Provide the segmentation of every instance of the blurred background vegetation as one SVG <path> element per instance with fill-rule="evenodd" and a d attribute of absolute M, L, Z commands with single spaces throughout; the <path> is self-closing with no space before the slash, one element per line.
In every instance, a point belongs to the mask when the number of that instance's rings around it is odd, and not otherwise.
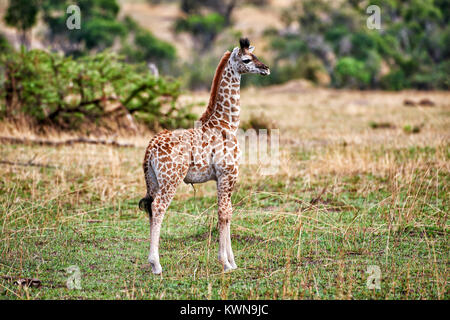
<path fill-rule="evenodd" d="M 68 129 L 77 127 L 80 121 L 99 122 L 107 115 L 117 112 L 130 118 L 151 128 L 162 127 L 168 128 L 189 126 L 195 117 L 188 106 L 180 106 L 176 101 L 182 89 L 208 89 L 221 54 L 235 45 L 239 36 L 247 35 L 256 46 L 256 55 L 271 67 L 271 77 L 248 76 L 243 78 L 243 85 L 263 86 L 283 83 L 295 79 L 306 79 L 318 85 L 339 88 L 399 90 L 411 88 L 424 90 L 437 89 L 448 90 L 450 69 L 450 27 L 449 22 L 450 2 L 446 0 L 432 0 L 336 1 L 314 0 L 293 1 L 285 0 L 156 0 L 3 0 L 0 4 L 0 112 L 1 118 L 27 117 L 39 124 L 49 124 Z M 81 10 L 81 29 L 69 30 L 66 25 L 67 7 L 75 3 Z M 381 30 L 366 27 L 367 6 L 375 4 L 381 8 Z"/>

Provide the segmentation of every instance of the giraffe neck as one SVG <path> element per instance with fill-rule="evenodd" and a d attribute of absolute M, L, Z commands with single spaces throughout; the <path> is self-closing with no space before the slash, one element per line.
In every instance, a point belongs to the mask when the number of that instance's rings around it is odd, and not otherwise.
<path fill-rule="evenodd" d="M 241 76 L 232 66 L 229 60 L 223 71 L 217 93 L 216 102 L 210 117 L 202 124 L 204 126 L 221 130 L 225 129 L 235 133 L 239 127 L 240 115 L 240 84 Z"/>

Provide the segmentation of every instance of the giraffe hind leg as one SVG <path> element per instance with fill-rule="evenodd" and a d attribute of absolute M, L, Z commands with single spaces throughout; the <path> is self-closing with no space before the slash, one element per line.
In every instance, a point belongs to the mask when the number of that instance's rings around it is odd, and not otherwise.
<path fill-rule="evenodd" d="M 176 192 L 177 187 L 185 176 L 189 165 L 184 166 L 179 168 L 178 172 L 173 172 L 171 176 L 167 176 L 166 180 L 158 179 L 163 181 L 160 185 L 158 192 L 154 195 L 154 200 L 152 204 L 152 213 L 153 215 L 150 219 L 150 249 L 148 259 L 154 274 L 161 274 L 162 269 L 159 258 L 159 244 L 161 227 L 164 215 L 172 200 Z"/>
<path fill-rule="evenodd" d="M 150 218 L 152 217 L 152 203 L 154 200 L 155 195 L 159 188 L 159 185 L 156 176 L 148 158 L 144 159 L 144 171 L 147 190 L 146 196 L 139 201 L 139 209 L 148 213 Z"/>

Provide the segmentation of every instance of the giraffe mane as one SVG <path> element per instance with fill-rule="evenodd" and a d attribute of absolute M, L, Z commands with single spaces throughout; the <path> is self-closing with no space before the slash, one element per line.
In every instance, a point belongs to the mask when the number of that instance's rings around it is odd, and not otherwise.
<path fill-rule="evenodd" d="M 230 57 L 231 53 L 230 51 L 225 52 L 218 65 L 215 72 L 211 88 L 210 94 L 210 98 L 207 109 L 203 114 L 200 119 L 201 122 L 204 123 L 208 120 L 214 111 L 215 106 L 219 87 L 223 74 L 226 65 Z"/>

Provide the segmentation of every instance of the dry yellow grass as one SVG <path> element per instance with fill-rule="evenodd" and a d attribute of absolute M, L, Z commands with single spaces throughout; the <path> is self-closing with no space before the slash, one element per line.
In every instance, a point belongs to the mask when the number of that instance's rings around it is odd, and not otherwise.
<path fill-rule="evenodd" d="M 289 175 L 307 175 L 334 174 L 342 176 L 358 173 L 385 174 L 399 168 L 394 166 L 399 166 L 413 168 L 427 163 L 428 159 L 406 159 L 402 164 L 394 163 L 393 155 L 382 151 L 395 148 L 422 147 L 436 148 L 435 165 L 443 170 L 449 170 L 449 165 L 446 161 L 446 155 L 450 133 L 450 92 L 418 92 L 414 91 L 392 92 L 360 91 L 343 91 L 327 89 L 316 89 L 299 85 L 294 86 L 288 85 L 256 89 L 252 88 L 244 90 L 241 95 L 241 120 L 246 121 L 253 115 L 263 115 L 272 120 L 280 131 L 280 146 L 282 150 L 282 171 Z M 77 163 L 77 167 L 82 168 L 87 164 L 99 161 L 109 161 L 101 166 L 95 164 L 92 168 L 111 167 L 121 167 L 121 161 L 110 154 L 116 152 L 107 147 L 76 145 L 62 149 L 73 149 L 73 153 L 62 154 L 56 158 L 49 154 L 38 155 L 41 162 L 62 165 L 69 162 Z M 39 135 L 25 123 L 18 125 L 3 123 L 0 127 L 0 135 L 22 137 L 33 139 L 42 137 L 57 141 L 73 138 L 79 135 L 49 130 L 45 136 Z M 141 135 L 127 135 L 126 131 L 107 136 L 90 136 L 90 138 L 98 138 L 134 144 L 143 150 L 153 133 L 144 131 Z M 180 103 L 208 102 L 208 92 L 197 92 L 183 95 L 180 99 Z M 307 153 L 318 151 L 314 158 L 301 163 L 301 169 L 298 162 L 292 161 L 290 153 L 298 148 Z M 402 101 L 411 97 L 418 101 L 427 97 L 436 103 L 435 107 L 405 107 Z M 370 127 L 370 122 L 388 122 L 394 126 L 389 129 L 374 129 Z M 407 125 L 423 125 L 419 134 L 407 134 L 403 128 Z M 27 154 L 14 152 L 8 160 L 28 161 Z M 137 158 L 127 159 L 140 165 L 140 154 L 133 151 Z M 95 152 L 99 148 L 109 151 L 107 157 L 101 152 Z M 200 115 L 204 108 L 199 106 L 193 111 Z M 384 153 L 374 158 L 374 152 Z M 141 179 L 139 171 L 134 173 Z M 101 175 L 94 171 L 91 175 Z M 135 181 L 136 187 L 142 183 Z"/>

